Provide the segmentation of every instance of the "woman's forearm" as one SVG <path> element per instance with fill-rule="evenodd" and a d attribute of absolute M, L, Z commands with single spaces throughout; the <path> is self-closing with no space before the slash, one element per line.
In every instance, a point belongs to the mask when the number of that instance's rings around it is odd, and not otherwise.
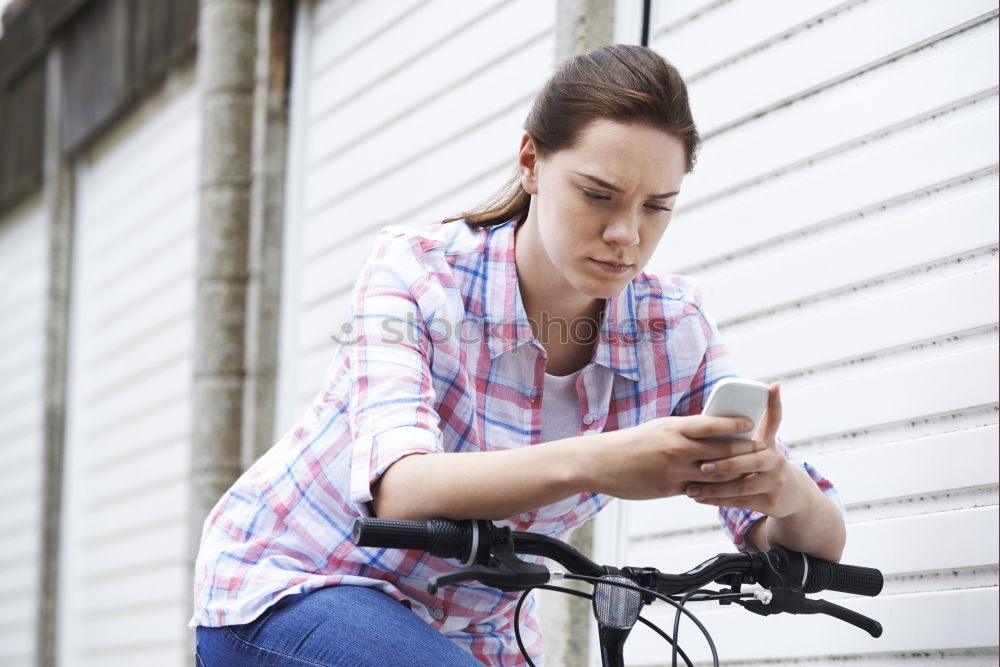
<path fill-rule="evenodd" d="M 422 520 L 437 517 L 457 519 L 504 519 L 589 490 L 587 458 L 600 439 L 612 434 L 599 434 L 588 438 L 576 437 L 510 450 L 486 452 L 417 454 L 401 458 L 387 469 L 373 490 L 375 514 L 383 518 Z"/>

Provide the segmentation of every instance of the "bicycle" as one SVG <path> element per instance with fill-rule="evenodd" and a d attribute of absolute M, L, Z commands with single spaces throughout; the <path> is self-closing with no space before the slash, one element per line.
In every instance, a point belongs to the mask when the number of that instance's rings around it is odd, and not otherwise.
<path fill-rule="evenodd" d="M 529 591 L 534 588 L 554 590 L 591 599 L 597 625 L 602 664 L 606 667 L 622 667 L 624 642 L 637 620 L 646 624 L 671 645 L 672 665 L 676 667 L 678 656 L 690 667 L 692 662 L 676 642 L 682 613 L 700 629 L 710 647 L 714 666 L 719 666 L 717 650 L 708 631 L 685 605 L 690 602 L 717 600 L 722 605 L 735 604 L 763 616 L 779 613 L 829 615 L 862 629 L 877 639 L 882 633 L 882 626 L 875 620 L 825 600 L 806 598 L 806 594 L 829 590 L 868 596 L 879 595 L 883 586 L 883 576 L 877 569 L 834 563 L 779 547 L 766 552 L 718 554 L 684 573 L 669 574 L 650 567 L 602 567 L 571 546 L 551 537 L 527 532 L 515 532 L 487 521 L 434 519 L 427 521 L 410 521 L 364 518 L 355 521 L 352 539 L 358 546 L 420 550 L 442 558 L 460 559 L 462 568 L 428 579 L 427 590 L 433 594 L 441 587 L 473 580 L 503 591 Z M 642 607 L 658 599 L 676 607 L 672 636 L 639 615 Z M 568 572 L 551 572 L 546 566 L 519 560 L 516 553 L 546 557 L 562 565 Z M 560 579 L 587 581 L 595 587 L 592 595 L 548 583 Z M 518 626 L 524 594 L 515 607 L 514 630 L 518 645 L 528 664 L 534 665 L 525 651 Z M 742 591 L 742 586 L 757 584 L 763 588 L 753 591 Z M 713 582 L 725 587 L 717 590 L 701 588 Z"/>

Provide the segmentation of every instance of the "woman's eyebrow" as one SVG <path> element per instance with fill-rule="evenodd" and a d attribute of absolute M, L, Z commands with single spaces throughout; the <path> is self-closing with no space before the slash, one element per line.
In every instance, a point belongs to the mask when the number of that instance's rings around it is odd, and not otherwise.
<path fill-rule="evenodd" d="M 622 189 L 595 176 L 588 174 L 576 171 L 572 172 L 591 181 L 601 187 L 617 193 L 623 193 Z M 677 195 L 679 191 L 675 191 L 659 194 L 649 195 L 649 198 L 657 199 L 658 198 L 668 198 Z"/>

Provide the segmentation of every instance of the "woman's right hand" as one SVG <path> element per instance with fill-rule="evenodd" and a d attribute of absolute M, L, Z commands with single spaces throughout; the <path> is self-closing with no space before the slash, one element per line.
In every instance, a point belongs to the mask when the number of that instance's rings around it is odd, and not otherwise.
<path fill-rule="evenodd" d="M 587 439 L 596 447 L 585 464 L 591 467 L 593 491 L 631 500 L 650 499 L 684 494 L 687 485 L 693 482 L 724 482 L 739 478 L 739 473 L 728 476 L 702 473 L 700 466 L 704 461 L 723 459 L 753 452 L 764 447 L 764 443 L 725 437 L 750 431 L 753 427 L 752 421 L 742 418 L 695 415 L 691 416 L 657 418 L 635 427 L 604 433 Z"/>

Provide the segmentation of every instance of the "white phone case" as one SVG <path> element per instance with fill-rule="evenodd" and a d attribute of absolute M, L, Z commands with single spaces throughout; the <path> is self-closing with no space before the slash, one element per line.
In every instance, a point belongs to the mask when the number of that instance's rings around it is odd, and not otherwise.
<path fill-rule="evenodd" d="M 702 414 L 713 416 L 734 417 L 745 417 L 754 422 L 754 430 L 745 433 L 726 436 L 726 438 L 741 439 L 750 439 L 766 409 L 769 393 L 769 388 L 767 384 L 758 381 L 740 378 L 726 378 L 715 383 L 704 408 Z"/>

